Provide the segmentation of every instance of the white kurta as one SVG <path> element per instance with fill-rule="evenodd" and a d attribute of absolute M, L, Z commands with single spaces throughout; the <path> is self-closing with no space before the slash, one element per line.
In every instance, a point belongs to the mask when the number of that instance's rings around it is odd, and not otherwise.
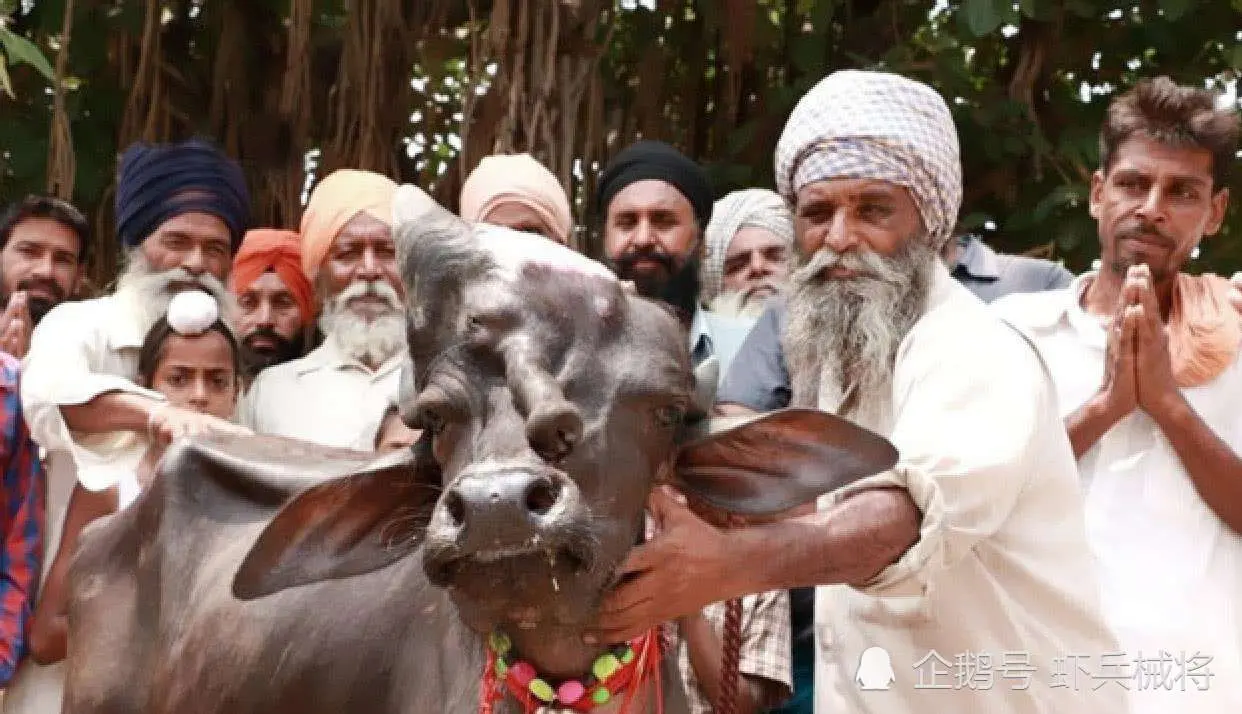
<path fill-rule="evenodd" d="M 816 608 L 817 662 L 816 711 L 825 714 L 923 714 L 929 712 L 980 713 L 1112 714 L 1126 710 L 1124 691 L 1111 683 L 1099 689 L 1078 668 L 1098 669 L 1101 656 L 1118 649 L 1099 609 L 1097 574 L 1086 545 L 1082 499 L 1072 452 L 1057 410 L 1052 383 L 1033 348 L 1012 328 L 1002 323 L 937 264 L 927 310 L 903 341 L 896 360 L 889 423 L 867 425 L 888 437 L 900 451 L 899 465 L 890 472 L 858 482 L 833 497 L 882 484 L 903 485 L 924 514 L 919 542 L 863 589 L 841 585 L 818 588 Z"/>
<path fill-rule="evenodd" d="M 1242 712 L 1242 537 L 1224 524 L 1198 495 L 1182 463 L 1152 418 L 1137 410 L 1115 425 L 1080 459 L 1079 466 L 1086 498 L 1088 536 L 1102 573 L 1103 601 L 1131 670 L 1139 669 L 1131 691 L 1134 710 L 1141 713 L 1216 714 Z M 1011 297 L 996 307 L 1031 331 L 1055 378 L 1062 414 L 1069 416 L 1096 393 L 1103 381 L 1106 334 L 1099 321 L 1081 308 L 1080 297 L 1091 275 L 1086 275 L 1064 291 Z M 1181 391 L 1188 402 L 1213 431 L 1236 451 L 1242 448 L 1242 361 L 1237 361 L 1210 384 Z"/>
<path fill-rule="evenodd" d="M 147 444 L 141 436 L 128 433 L 93 435 L 71 434 L 60 412 L 60 406 L 82 404 L 107 391 L 128 391 L 163 400 L 160 394 L 135 385 L 138 351 L 145 336 L 129 317 L 135 313 L 127 308 L 125 296 L 110 295 L 93 300 L 61 304 L 46 315 L 33 332 L 30 349 L 24 362 L 22 385 L 23 410 L 34 440 L 48 452 L 46 461 L 48 478 L 45 540 L 42 578 L 46 577 L 59 546 L 65 514 L 75 481 L 97 490 L 131 479 Z M 46 667 L 25 659 L 4 697 L 5 714 L 40 714 L 59 711 L 63 678 L 63 663 Z"/>
<path fill-rule="evenodd" d="M 330 337 L 319 347 L 304 357 L 265 369 L 257 376 L 243 401 L 240 415 L 242 423 L 257 433 L 298 439 L 326 446 L 370 451 L 375 448 L 375 439 L 386 410 L 397 403 L 401 367 L 407 357 L 404 350 L 373 370 L 356 360 L 345 357 Z"/>

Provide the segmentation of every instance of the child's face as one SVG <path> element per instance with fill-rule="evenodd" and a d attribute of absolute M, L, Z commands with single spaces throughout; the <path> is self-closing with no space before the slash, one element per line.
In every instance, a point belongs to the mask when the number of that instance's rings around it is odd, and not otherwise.
<path fill-rule="evenodd" d="M 232 416 L 236 402 L 239 386 L 231 347 L 223 335 L 213 330 L 199 336 L 170 335 L 164 346 L 164 354 L 154 373 L 151 387 L 165 395 L 173 406 L 189 409 L 226 419 Z"/>

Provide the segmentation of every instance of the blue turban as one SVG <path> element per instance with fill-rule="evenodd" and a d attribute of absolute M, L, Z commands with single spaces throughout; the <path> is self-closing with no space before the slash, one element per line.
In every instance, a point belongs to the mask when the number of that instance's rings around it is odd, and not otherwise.
<path fill-rule="evenodd" d="M 199 138 L 169 145 L 132 144 L 120 158 L 115 206 L 117 234 L 125 246 L 134 247 L 139 245 L 164 222 L 183 213 L 200 212 L 216 215 L 229 227 L 234 252 L 248 227 L 250 199 L 240 166 L 213 145 Z"/>

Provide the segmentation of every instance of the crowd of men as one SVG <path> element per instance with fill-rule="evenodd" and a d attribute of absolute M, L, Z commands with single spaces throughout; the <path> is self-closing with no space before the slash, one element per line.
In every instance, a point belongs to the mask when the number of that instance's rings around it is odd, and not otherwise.
<path fill-rule="evenodd" d="M 718 412 L 738 416 L 796 405 L 836 412 L 888 438 L 901 453 L 897 468 L 853 484 L 786 518 L 724 529 L 703 520 L 675 493 L 660 489 L 652 498 L 653 535 L 626 560 L 626 580 L 604 600 L 595 639 L 618 643 L 663 621 L 678 624 L 680 668 L 695 712 L 709 712 L 720 691 L 724 600 L 743 598 L 738 712 L 1242 712 L 1242 415 L 1230 395 L 1242 395 L 1242 324 L 1227 280 L 1183 271 L 1198 244 L 1222 228 L 1239 138 L 1239 117 L 1210 91 L 1153 78 L 1111 102 L 1088 207 L 1098 226 L 1100 268 L 1075 277 L 1057 263 L 995 253 L 977 237 L 955 231 L 963 195 L 959 142 L 948 106 L 935 89 L 895 74 L 842 70 L 822 80 L 795 107 L 774 152 L 776 191 L 755 188 L 716 197 L 705 170 L 668 144 L 644 139 L 621 150 L 603 170 L 595 196 L 606 265 L 644 297 L 665 302 L 681 319 L 693 362 L 719 367 Z M 0 567 L 0 680 L 6 711 L 58 711 L 61 672 L 55 656 L 30 636 L 75 487 L 98 493 L 130 483 L 152 445 L 207 434 L 267 434 L 364 451 L 406 448 L 418 438 L 397 410 L 407 358 L 405 304 L 393 228 L 431 202 L 421 191 L 370 171 L 339 169 L 318 181 L 297 227 L 251 228 L 249 196 L 239 164 L 205 141 L 128 147 L 119 163 L 115 229 L 126 259 L 113 291 L 80 300 L 92 237 L 86 217 L 65 201 L 38 196 L 16 202 L 0 222 L 0 391 L 3 395 L 4 547 Z M 232 419 L 177 404 L 139 378 L 141 347 L 176 295 L 193 289 L 214 297 L 242 352 L 241 394 Z M 526 154 L 486 157 L 463 183 L 459 214 L 468 221 L 509 226 L 567 245 L 576 229 L 569 197 L 553 173 Z"/>

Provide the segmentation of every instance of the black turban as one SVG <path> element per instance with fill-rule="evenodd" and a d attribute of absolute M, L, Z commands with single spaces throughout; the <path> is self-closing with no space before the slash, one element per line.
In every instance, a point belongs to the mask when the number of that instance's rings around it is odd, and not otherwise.
<path fill-rule="evenodd" d="M 634 143 L 622 151 L 610 162 L 601 175 L 597 192 L 597 205 L 602 217 L 606 216 L 609 204 L 616 194 L 629 185 L 638 181 L 651 179 L 662 180 L 674 186 L 682 193 L 692 206 L 700 229 L 705 229 L 710 220 L 713 203 L 713 194 L 706 172 L 697 164 L 666 143 L 658 141 L 645 140 Z"/>
<path fill-rule="evenodd" d="M 218 216 L 230 229 L 234 252 L 248 227 L 250 199 L 240 166 L 213 145 L 200 139 L 194 139 L 178 144 L 166 145 L 132 144 L 120 158 L 115 206 L 117 234 L 126 246 L 137 247 L 165 221 L 187 212 L 203 212 Z"/>

